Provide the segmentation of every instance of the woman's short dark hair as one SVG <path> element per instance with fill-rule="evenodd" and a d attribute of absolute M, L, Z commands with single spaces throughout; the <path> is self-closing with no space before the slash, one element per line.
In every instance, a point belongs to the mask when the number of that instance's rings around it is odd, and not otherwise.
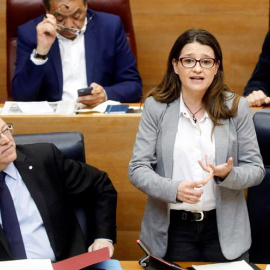
<path fill-rule="evenodd" d="M 43 4 L 47 10 L 50 10 L 50 3 L 53 1 L 59 1 L 57 0 L 43 0 Z M 84 4 L 86 4 L 88 0 L 82 0 Z"/>

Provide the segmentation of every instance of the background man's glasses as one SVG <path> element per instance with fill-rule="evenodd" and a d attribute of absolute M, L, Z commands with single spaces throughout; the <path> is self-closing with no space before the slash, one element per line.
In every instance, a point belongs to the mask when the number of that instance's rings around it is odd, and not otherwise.
<path fill-rule="evenodd" d="M 57 30 L 60 31 L 67 31 L 75 35 L 77 35 L 81 34 L 82 29 L 72 28 L 66 27 L 60 24 L 57 24 Z M 85 28 L 91 19 L 92 21 L 93 16 L 94 18 L 94 13 L 88 20 L 85 25 Z"/>
<path fill-rule="evenodd" d="M 70 28 L 60 24 L 57 24 L 57 30 L 61 32 L 63 31 L 67 31 L 75 35 L 79 35 L 80 34 L 82 30 L 77 28 Z M 64 4 L 63 4 L 55 11 L 54 15 L 57 19 L 58 13 L 59 12 L 65 12 L 69 10 L 69 6 L 68 6 Z M 89 22 L 93 17 L 93 14 L 88 20 L 86 23 L 85 28 Z"/>
<path fill-rule="evenodd" d="M 67 31 L 75 35 L 79 35 L 81 33 L 81 29 L 74 28 L 70 28 L 62 25 L 61 24 L 57 24 L 57 30 L 60 31 Z M 57 19 L 58 13 L 58 12 L 62 12 L 61 11 L 65 12 L 69 10 L 69 6 L 65 5 L 66 4 L 61 4 L 59 8 L 54 12 L 54 15 Z"/>
<path fill-rule="evenodd" d="M 180 57 L 179 60 L 183 66 L 187 68 L 194 68 L 198 61 L 200 65 L 203 68 L 212 68 L 216 62 L 219 62 L 216 59 L 212 58 L 205 58 L 197 60 L 197 59 L 189 57 Z"/>
<path fill-rule="evenodd" d="M 79 35 L 81 33 L 81 29 L 73 28 L 66 27 L 60 24 L 57 24 L 57 30 L 61 32 L 62 31 L 67 31 L 75 35 Z"/>
<path fill-rule="evenodd" d="M 10 123 L 8 123 L 7 126 L 6 125 L 0 133 L 0 138 L 1 140 L 3 135 L 8 136 L 12 134 L 13 132 L 13 125 Z"/>

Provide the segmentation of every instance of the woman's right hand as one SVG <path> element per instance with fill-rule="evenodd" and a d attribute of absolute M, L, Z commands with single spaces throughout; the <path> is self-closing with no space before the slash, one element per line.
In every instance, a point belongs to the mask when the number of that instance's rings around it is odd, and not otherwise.
<path fill-rule="evenodd" d="M 180 182 L 178 186 L 177 193 L 177 200 L 183 202 L 191 204 L 195 204 L 199 202 L 201 197 L 203 193 L 203 186 L 205 186 L 213 176 L 213 171 L 211 170 L 208 175 L 205 179 L 195 181 L 191 181 L 185 180 Z"/>

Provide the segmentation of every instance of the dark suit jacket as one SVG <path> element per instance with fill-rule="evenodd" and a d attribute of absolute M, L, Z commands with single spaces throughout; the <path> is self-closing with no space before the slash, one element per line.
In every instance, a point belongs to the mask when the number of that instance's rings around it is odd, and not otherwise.
<path fill-rule="evenodd" d="M 52 144 L 35 144 L 31 145 L 23 145 L 17 146 L 17 159 L 14 163 L 34 200 L 41 215 L 52 248 L 58 261 L 88 251 L 85 242 L 74 212 L 73 205 L 82 202 L 88 202 L 93 204 L 91 215 L 94 231 L 92 232 L 94 238 L 107 238 L 116 241 L 116 207 L 117 193 L 106 173 L 88 165 L 68 159 Z M 0 228 L 0 260 L 12 260 L 2 228 Z"/>
<path fill-rule="evenodd" d="M 85 47 L 86 63 L 87 81 L 89 86 L 93 82 L 100 84 L 105 88 L 108 99 L 124 102 L 137 102 L 141 99 L 142 93 L 142 86 L 141 79 L 136 67 L 136 60 L 131 52 L 123 26 L 119 17 L 114 15 L 88 10 L 87 15 L 88 20 L 92 15 L 93 17 L 88 23 L 85 33 Z M 17 53 L 17 57 L 15 74 L 12 83 L 12 95 L 14 100 L 21 101 L 40 101 L 44 100 L 51 101 L 56 101 L 61 100 L 63 89 L 63 78 L 58 39 L 56 39 L 51 48 L 48 55 L 48 60 L 46 64 L 39 66 L 35 65 L 30 59 L 30 55 L 37 45 L 36 26 L 45 16 L 41 16 L 26 23 L 18 28 Z"/>
<path fill-rule="evenodd" d="M 255 90 L 263 90 L 266 95 L 270 97 L 270 31 L 269 31 L 266 36 L 258 62 L 251 77 L 246 86 L 244 90 L 244 96 L 247 96 Z"/>

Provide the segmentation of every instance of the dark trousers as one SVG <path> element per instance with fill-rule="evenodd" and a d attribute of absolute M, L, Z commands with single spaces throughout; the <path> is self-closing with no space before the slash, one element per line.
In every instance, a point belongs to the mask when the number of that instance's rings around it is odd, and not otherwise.
<path fill-rule="evenodd" d="M 166 259 L 172 261 L 192 261 L 197 262 L 201 261 L 206 262 L 229 262 L 224 256 L 221 250 L 218 234 L 216 216 L 215 210 L 209 211 L 205 218 L 201 221 L 192 221 L 189 219 L 183 220 L 181 215 L 182 211 L 175 210 L 171 210 L 171 214 L 169 230 L 168 235 L 168 246 L 167 250 Z M 233 261 L 242 260 L 249 261 L 248 251 L 240 257 Z"/>

